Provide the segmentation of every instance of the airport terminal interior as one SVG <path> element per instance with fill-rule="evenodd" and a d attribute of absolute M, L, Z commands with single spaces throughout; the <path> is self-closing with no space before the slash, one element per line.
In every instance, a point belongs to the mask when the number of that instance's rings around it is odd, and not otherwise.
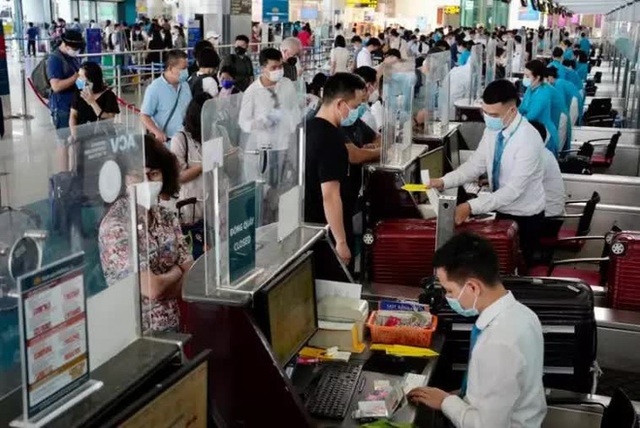
<path fill-rule="evenodd" d="M 201 0 L 15 0 L 0 7 L 0 385 L 0 427 L 226 427 L 640 428 L 640 81 L 640 4 L 621 0 Z"/>

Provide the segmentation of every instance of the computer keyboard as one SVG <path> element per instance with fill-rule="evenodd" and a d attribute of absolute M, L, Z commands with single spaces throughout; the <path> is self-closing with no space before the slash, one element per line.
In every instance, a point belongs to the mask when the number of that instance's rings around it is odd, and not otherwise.
<path fill-rule="evenodd" d="M 332 364 L 325 364 L 316 385 L 311 391 L 306 403 L 306 407 L 310 414 L 318 418 L 335 419 L 344 419 L 349 408 L 351 399 L 357 387 L 363 365 L 354 363 Z"/>

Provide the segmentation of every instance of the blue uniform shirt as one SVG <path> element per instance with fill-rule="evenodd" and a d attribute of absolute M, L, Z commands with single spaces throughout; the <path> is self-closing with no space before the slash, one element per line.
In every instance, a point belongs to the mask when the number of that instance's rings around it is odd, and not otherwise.
<path fill-rule="evenodd" d="M 567 73 L 567 67 L 566 67 L 558 60 L 554 59 L 549 65 L 549 67 L 555 67 L 558 71 L 558 78 L 565 79 L 567 79 L 566 75 Z"/>
<path fill-rule="evenodd" d="M 564 150 L 567 142 L 571 141 L 572 127 L 570 121 L 570 114 L 569 109 L 566 105 L 564 94 L 552 85 L 545 83 L 549 88 L 551 95 L 551 113 L 554 124 L 558 130 L 558 135 L 560 138 L 560 131 L 561 115 L 565 113 L 567 122 L 566 129 L 566 136 L 564 141 L 559 141 L 559 149 L 560 151 Z"/>
<path fill-rule="evenodd" d="M 552 119 L 551 106 L 552 93 L 548 84 L 543 83 L 534 88 L 529 87 L 526 91 L 519 109 L 520 113 L 530 121 L 538 121 L 544 125 L 549 135 L 549 138 L 546 147 L 557 156 L 559 148 L 559 140 L 558 131 Z"/>
<path fill-rule="evenodd" d="M 157 126 L 161 131 L 167 122 L 164 133 L 170 138 L 179 132 L 182 126 L 184 117 L 187 107 L 191 100 L 192 96 L 188 83 L 184 82 L 180 83 L 177 89 L 167 81 L 162 74 L 152 82 L 146 90 L 143 102 L 141 108 L 142 113 L 151 117 Z M 178 96 L 178 104 L 171 118 L 167 123 L 176 100 Z"/>
<path fill-rule="evenodd" d="M 588 75 L 588 64 L 586 63 L 577 63 L 576 67 L 576 71 L 582 82 L 586 82 Z"/>
<path fill-rule="evenodd" d="M 62 80 L 67 79 L 77 73 L 80 67 L 80 63 L 78 59 L 66 55 L 59 50 L 55 50 L 47 59 L 47 75 L 49 79 L 58 79 Z M 73 96 L 76 89 L 75 85 L 64 91 L 56 93 L 52 91 L 49 101 L 49 107 L 51 111 L 59 110 L 65 112 L 69 112 L 71 107 Z"/>
<path fill-rule="evenodd" d="M 578 90 L 582 90 L 583 86 L 583 82 L 576 71 L 570 68 L 566 67 L 566 80 L 567 80 L 575 85 Z"/>
<path fill-rule="evenodd" d="M 27 29 L 27 32 L 28 40 L 36 40 L 36 39 L 39 34 L 39 28 L 37 27 L 31 27 Z"/>
<path fill-rule="evenodd" d="M 578 104 L 578 114 L 579 120 L 581 119 L 583 114 L 584 108 L 584 100 L 579 90 L 570 82 L 564 79 L 557 78 L 554 87 L 562 93 L 565 99 L 565 103 L 568 109 L 570 110 L 572 99 L 576 97 Z"/>
<path fill-rule="evenodd" d="M 575 59 L 575 56 L 573 50 L 574 49 L 568 48 L 564 51 L 563 58 L 565 60 L 571 60 Z"/>

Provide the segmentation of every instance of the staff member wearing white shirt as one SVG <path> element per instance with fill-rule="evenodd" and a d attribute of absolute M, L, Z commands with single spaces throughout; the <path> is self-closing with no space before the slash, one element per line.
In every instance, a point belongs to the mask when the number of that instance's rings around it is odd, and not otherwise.
<path fill-rule="evenodd" d="M 457 169 L 440 179 L 431 180 L 431 186 L 438 189 L 453 188 L 475 180 L 484 173 L 488 174 L 492 192 L 478 197 L 456 207 L 455 222 L 460 225 L 472 214 L 479 214 L 497 211 L 497 219 L 512 219 L 519 225 L 520 245 L 527 266 L 531 266 L 534 253 L 537 247 L 544 217 L 545 199 L 543 184 L 543 175 L 542 152 L 544 146 L 539 134 L 518 111 L 516 104 L 518 97 L 517 90 L 511 82 L 502 79 L 489 83 L 483 94 L 483 108 L 486 127 L 485 131 L 477 149 L 467 161 Z"/>
<path fill-rule="evenodd" d="M 451 394 L 436 388 L 423 387 L 412 390 L 408 395 L 409 400 L 443 412 L 456 428 L 505 428 L 510 427 L 529 428 L 540 427 L 546 415 L 546 403 L 542 379 L 543 375 L 544 345 L 541 323 L 535 313 L 515 299 L 511 292 L 506 290 L 500 281 L 498 257 L 489 241 L 471 234 L 464 233 L 455 236 L 437 251 L 433 259 L 433 265 L 440 282 L 446 291 L 446 299 L 453 310 L 464 316 L 479 316 L 472 329 L 468 370 L 459 394 Z"/>
<path fill-rule="evenodd" d="M 373 67 L 372 51 L 373 52 L 381 48 L 381 43 L 379 39 L 375 38 L 371 38 L 366 44 L 365 48 L 361 49 L 357 57 L 356 62 L 357 68 L 364 66 Z"/>
<path fill-rule="evenodd" d="M 545 220 L 543 227 L 542 236 L 556 237 L 563 223 L 563 219 L 554 219 L 551 217 L 561 216 L 565 214 L 566 193 L 561 171 L 556 157 L 548 150 L 543 150 L 543 185 L 545 193 Z M 539 133 L 542 139 L 545 144 L 548 137 L 546 129 L 542 123 L 534 121 L 530 123 Z"/>

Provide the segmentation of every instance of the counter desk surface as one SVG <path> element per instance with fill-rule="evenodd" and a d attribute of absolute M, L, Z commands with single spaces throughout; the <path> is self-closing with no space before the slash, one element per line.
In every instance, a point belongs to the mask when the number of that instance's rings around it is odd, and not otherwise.
<path fill-rule="evenodd" d="M 373 357 L 373 352 L 368 349 L 361 354 L 352 354 L 350 361 L 365 364 L 365 368 L 360 376 L 365 378 L 364 384 L 361 391 L 356 390 L 352 398 L 349 407 L 346 418 L 340 422 L 320 419 L 314 419 L 316 426 L 320 428 L 349 427 L 358 427 L 363 423 L 351 417 L 353 411 L 357 409 L 359 401 L 364 401 L 368 395 L 372 394 L 374 390 L 374 382 L 377 380 L 386 380 L 392 382 L 402 382 L 404 374 L 393 374 L 383 373 L 374 369 L 367 369 L 367 362 Z M 402 403 L 399 409 L 395 412 L 391 421 L 398 423 L 411 423 L 428 418 L 432 412 L 423 406 L 416 406 L 410 403 L 405 399 Z M 426 384 L 429 385 L 431 379 L 436 369 L 438 361 L 438 357 L 432 357 L 427 359 L 425 367 L 422 371 L 417 373 L 426 377 Z M 434 336 L 430 349 L 440 353 L 444 345 L 445 337 L 443 333 L 438 333 Z"/>

